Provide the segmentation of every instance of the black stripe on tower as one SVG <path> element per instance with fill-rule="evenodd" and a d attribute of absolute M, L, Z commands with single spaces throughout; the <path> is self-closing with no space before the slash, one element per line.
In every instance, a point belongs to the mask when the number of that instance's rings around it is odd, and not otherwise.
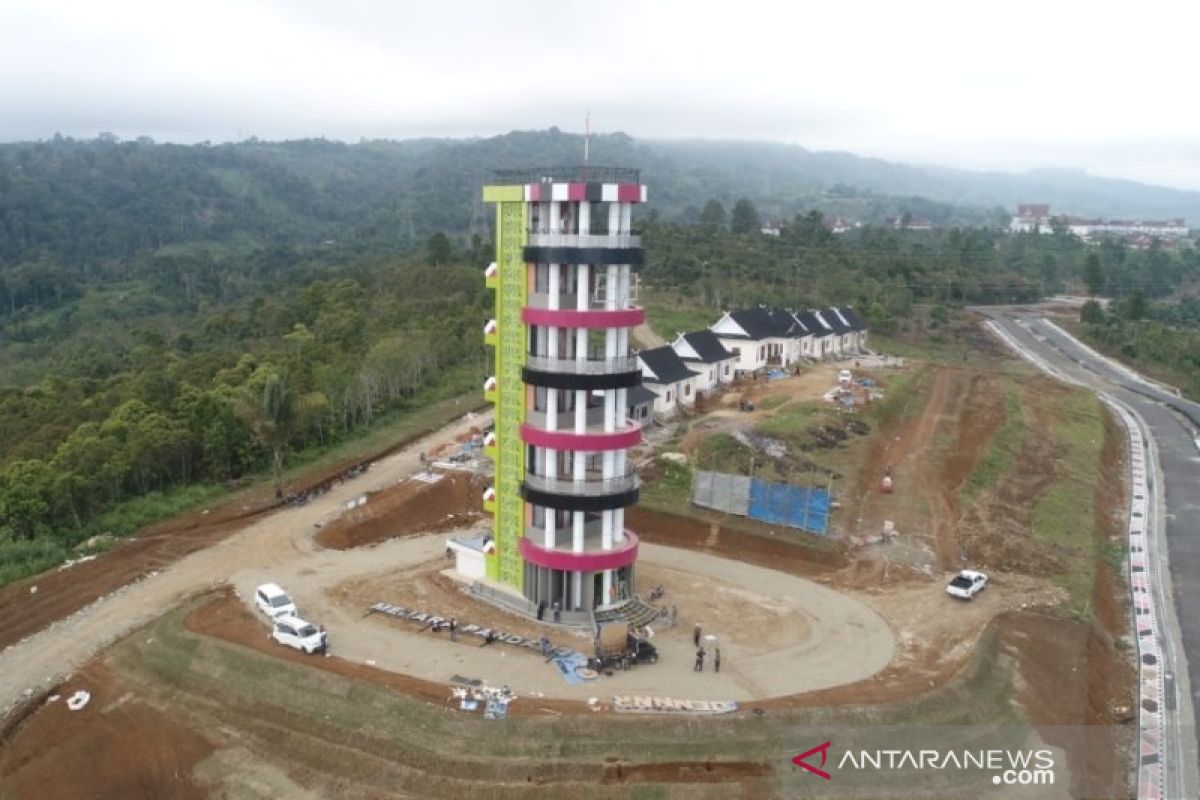
<path fill-rule="evenodd" d="M 525 246 L 523 256 L 526 263 L 588 264 L 593 265 L 627 264 L 639 266 L 645 261 L 643 248 L 569 247 Z"/>
<path fill-rule="evenodd" d="M 577 374 L 536 370 L 527 366 L 522 369 L 522 381 L 530 385 L 567 390 L 605 390 L 636 387 L 641 384 L 641 370 L 604 374 Z"/>
<path fill-rule="evenodd" d="M 551 492 L 532 488 L 523 482 L 521 486 L 521 495 L 526 502 L 552 509 L 570 511 L 595 512 L 624 508 L 637 504 L 640 494 L 640 487 L 602 495 L 577 495 Z"/>

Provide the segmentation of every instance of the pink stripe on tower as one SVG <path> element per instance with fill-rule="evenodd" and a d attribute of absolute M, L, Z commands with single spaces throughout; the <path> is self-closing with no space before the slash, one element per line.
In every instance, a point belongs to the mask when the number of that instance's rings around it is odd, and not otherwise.
<path fill-rule="evenodd" d="M 548 431 L 525 424 L 520 427 L 521 439 L 527 444 L 554 449 L 587 452 L 596 452 L 620 450 L 630 448 L 640 444 L 642 437 L 642 427 L 634 422 L 611 433 L 591 433 L 577 434 L 565 431 Z"/>
<path fill-rule="evenodd" d="M 522 557 L 530 563 L 556 570 L 590 572 L 622 568 L 635 562 L 637 557 L 639 541 L 635 533 L 625 530 L 625 541 L 612 550 L 577 553 L 540 547 L 527 537 L 523 537 L 519 540 L 518 545 Z"/>
<path fill-rule="evenodd" d="M 630 202 L 634 203 L 641 202 L 642 188 L 639 184 L 618 184 L 618 202 Z"/>
<path fill-rule="evenodd" d="M 645 321 L 645 311 L 640 307 L 631 307 L 626 309 L 610 310 L 599 309 L 595 310 L 561 309 L 556 310 L 525 307 L 522 311 L 522 319 L 527 324 L 589 329 L 606 328 L 636 327 Z"/>

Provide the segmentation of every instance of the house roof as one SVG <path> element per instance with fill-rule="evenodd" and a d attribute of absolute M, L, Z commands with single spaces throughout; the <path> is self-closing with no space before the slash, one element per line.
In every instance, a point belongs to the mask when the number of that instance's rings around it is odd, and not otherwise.
<path fill-rule="evenodd" d="M 652 403 L 656 400 L 658 395 L 646 386 L 640 384 L 629 389 L 627 395 L 627 406 L 631 408 L 644 403 Z"/>
<path fill-rule="evenodd" d="M 786 327 L 771 311 L 763 307 L 758 307 L 731 312 L 730 316 L 746 333 L 750 339 L 759 340 L 767 338 L 787 336 Z"/>
<path fill-rule="evenodd" d="M 639 352 L 638 357 L 654 376 L 653 381 L 662 384 L 669 384 L 679 382 L 698 374 L 689 368 L 670 345 L 655 348 Z"/>
<path fill-rule="evenodd" d="M 699 356 L 699 361 L 710 364 L 733 358 L 733 354 L 727 350 L 716 335 L 710 330 L 705 329 L 681 335 L 683 338 Z M 685 361 L 693 361 L 697 359 L 684 358 Z"/>
<path fill-rule="evenodd" d="M 839 310 L 842 316 L 854 331 L 865 331 L 868 327 L 866 322 L 856 313 L 852 307 L 840 307 Z"/>
<path fill-rule="evenodd" d="M 834 308 L 826 308 L 819 311 L 821 317 L 833 330 L 835 334 L 842 335 L 853 332 L 853 328 L 842 319 Z"/>
<path fill-rule="evenodd" d="M 814 311 L 805 311 L 796 314 L 797 319 L 814 337 L 819 338 L 830 335 L 833 332 L 830 326 L 824 323 L 817 316 Z"/>

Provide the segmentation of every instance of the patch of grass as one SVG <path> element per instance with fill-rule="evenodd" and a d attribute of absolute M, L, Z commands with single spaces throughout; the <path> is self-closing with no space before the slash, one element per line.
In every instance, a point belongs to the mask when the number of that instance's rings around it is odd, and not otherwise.
<path fill-rule="evenodd" d="M 894 422 L 898 423 L 912 418 L 925 406 L 932 376 L 932 369 L 926 365 L 916 369 L 910 368 L 889 376 L 882 399 L 868 406 L 865 412 L 876 430 Z"/>
<path fill-rule="evenodd" d="M 792 402 L 781 406 L 756 426 L 756 433 L 790 442 L 808 438 L 805 435 L 809 429 L 834 415 L 828 404 L 808 402 Z"/>
<path fill-rule="evenodd" d="M 695 465 L 700 469 L 744 475 L 749 474 L 756 451 L 740 442 L 728 433 L 718 433 L 701 439 L 694 452 Z"/>
<path fill-rule="evenodd" d="M 1025 434 L 1025 419 L 1019 389 L 1012 380 L 1006 382 L 1005 422 L 992 436 L 964 486 L 962 492 L 967 500 L 996 485 L 1000 478 L 1011 470 Z"/>
<path fill-rule="evenodd" d="M 640 504 L 652 509 L 679 514 L 687 514 L 690 510 L 692 478 L 692 471 L 688 466 L 670 462 L 663 462 L 663 472 L 659 477 L 646 483 L 641 490 Z"/>
<path fill-rule="evenodd" d="M 1101 405 L 1094 395 L 1083 390 L 1069 390 L 1046 397 L 1054 422 L 1053 435 L 1063 451 L 1058 463 L 1060 477 L 1035 503 L 1031 518 L 1032 533 L 1039 540 L 1054 545 L 1065 561 L 1065 569 L 1055 580 L 1071 594 L 1071 606 L 1077 613 L 1086 614 L 1090 607 L 1098 542 L 1096 535 L 1094 498 L 1096 478 L 1101 468 L 1101 453 L 1105 432 Z"/>
<path fill-rule="evenodd" d="M 762 398 L 758 401 L 759 407 L 765 410 L 773 410 L 778 408 L 788 402 L 790 398 L 784 394 L 773 394 Z"/>
<path fill-rule="evenodd" d="M 34 541 L 22 540 L 0 542 L 0 586 L 38 573 L 62 564 L 69 556 L 69 551 L 59 542 L 49 539 L 38 539 Z"/>
<path fill-rule="evenodd" d="M 681 332 L 689 332 L 705 329 L 719 319 L 721 315 L 717 310 L 696 305 L 690 298 L 681 298 L 680 294 L 647 290 L 642 291 L 639 299 L 646 311 L 647 322 L 655 333 L 669 343 Z"/>
<path fill-rule="evenodd" d="M 210 503 L 226 494 L 222 486 L 210 484 L 194 484 L 150 493 L 125 501 L 96 517 L 87 527 L 87 536 L 109 532 L 118 537 L 126 536 L 151 523 Z"/>

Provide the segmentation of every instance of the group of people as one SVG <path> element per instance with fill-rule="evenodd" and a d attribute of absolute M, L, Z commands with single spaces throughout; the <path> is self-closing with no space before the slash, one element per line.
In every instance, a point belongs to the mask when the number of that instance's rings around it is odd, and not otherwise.
<path fill-rule="evenodd" d="M 561 623 L 561 604 L 556 600 L 552 603 L 552 607 L 553 620 L 555 624 Z M 547 606 L 546 602 L 543 600 L 538 603 L 536 615 L 539 622 L 543 621 Z"/>
<path fill-rule="evenodd" d="M 694 671 L 702 672 L 704 668 L 704 661 L 707 653 L 701 642 L 702 636 L 702 626 L 698 623 L 694 626 L 693 637 L 694 645 L 696 648 L 696 655 L 694 667 Z M 721 655 L 720 646 L 714 648 L 713 662 L 714 672 L 719 673 L 721 662 Z"/>

